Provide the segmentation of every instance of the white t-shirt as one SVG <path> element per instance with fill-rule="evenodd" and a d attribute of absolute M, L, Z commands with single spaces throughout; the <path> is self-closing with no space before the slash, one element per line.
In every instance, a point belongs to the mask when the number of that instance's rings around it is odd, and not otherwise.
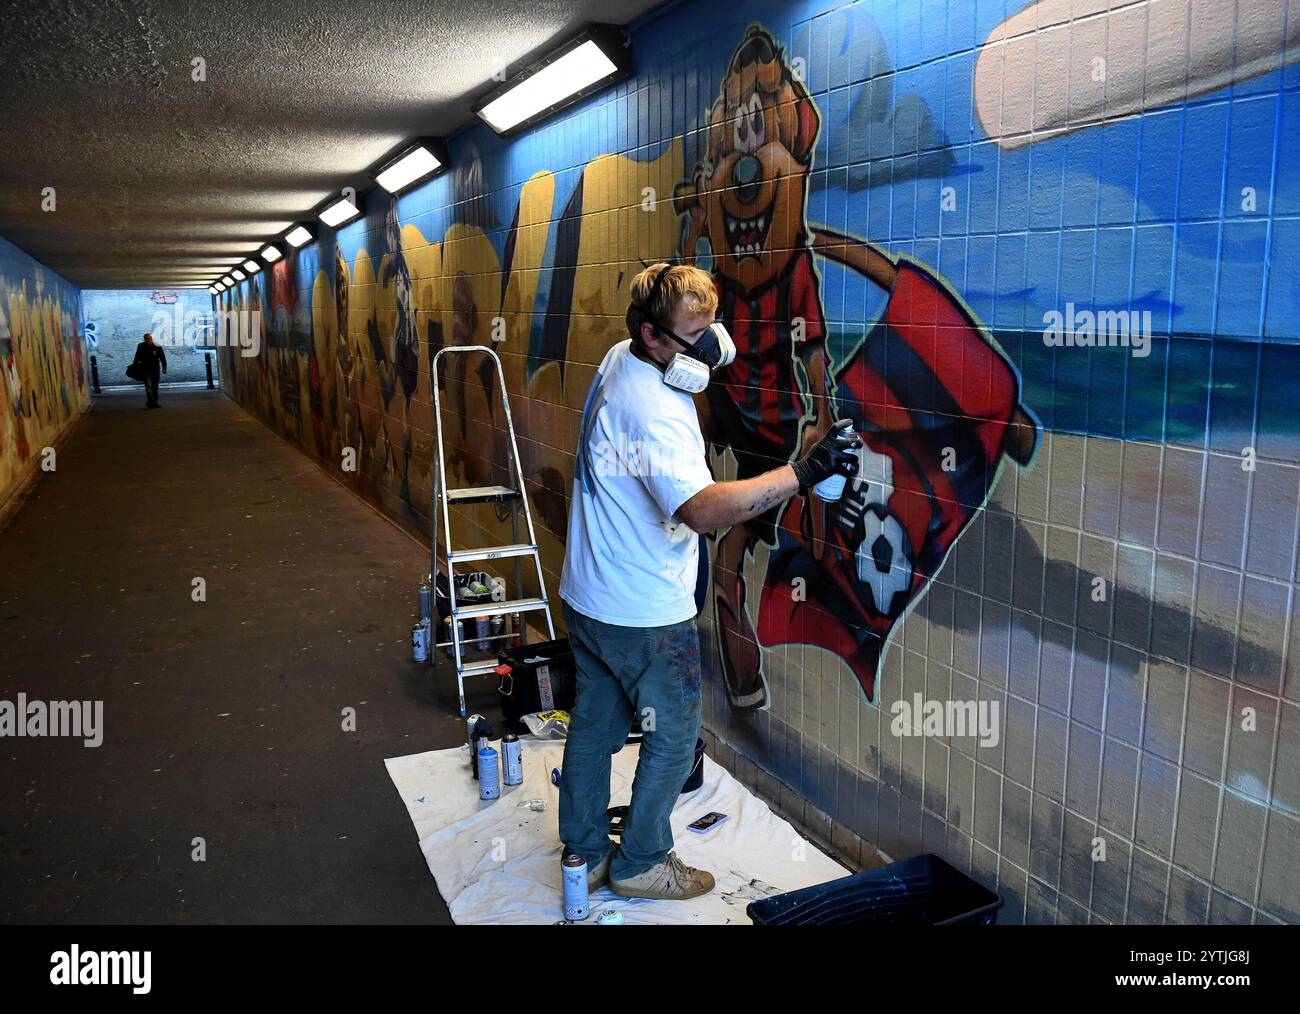
<path fill-rule="evenodd" d="M 692 618 L 696 613 L 694 595 L 698 569 L 698 534 L 674 516 L 679 506 L 713 482 L 692 396 L 665 384 L 660 370 L 631 353 L 631 339 L 625 339 L 607 351 L 585 402 L 576 464 L 565 557 L 559 593 L 575 610 L 603 622 L 625 626 L 663 626 Z"/>

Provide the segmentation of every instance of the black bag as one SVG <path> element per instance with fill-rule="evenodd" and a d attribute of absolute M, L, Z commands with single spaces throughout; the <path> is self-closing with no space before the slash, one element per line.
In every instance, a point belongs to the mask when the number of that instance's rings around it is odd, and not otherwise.
<path fill-rule="evenodd" d="M 501 674 L 499 687 L 503 717 L 518 726 L 523 715 L 553 709 L 571 711 L 576 701 L 576 664 L 567 637 L 510 648 L 500 655 L 500 662 L 510 670 Z"/>
<path fill-rule="evenodd" d="M 126 369 L 126 375 L 131 379 L 138 382 L 143 382 L 147 372 L 144 363 L 137 360 L 131 363 Z"/>

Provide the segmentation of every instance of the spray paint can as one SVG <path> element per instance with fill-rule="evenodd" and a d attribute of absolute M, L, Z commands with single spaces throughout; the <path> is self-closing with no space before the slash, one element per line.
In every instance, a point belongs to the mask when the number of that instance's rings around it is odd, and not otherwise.
<path fill-rule="evenodd" d="M 518 785 L 522 783 L 523 778 L 521 745 L 514 734 L 508 734 L 502 738 L 501 752 L 504 771 L 504 781 L 506 785 Z"/>
<path fill-rule="evenodd" d="M 847 480 L 846 476 L 836 473 L 814 485 L 813 491 L 821 499 L 828 502 L 838 501 L 842 497 Z"/>
<path fill-rule="evenodd" d="M 419 612 L 419 616 L 422 621 L 428 621 L 432 614 L 432 591 L 428 575 L 422 579 L 418 590 Z"/>
<path fill-rule="evenodd" d="M 521 612 L 514 612 L 511 620 L 514 636 L 514 646 L 521 646 L 523 642 L 522 637 L 524 629 Z"/>
<path fill-rule="evenodd" d="M 476 730 L 480 731 L 488 726 L 483 716 L 478 714 L 472 714 L 467 719 L 467 742 L 471 769 L 474 777 L 478 778 L 478 761 L 477 752 L 480 746 L 480 739 L 486 739 L 480 735 L 476 737 Z"/>
<path fill-rule="evenodd" d="M 475 748 L 475 739 L 474 732 L 477 723 L 483 719 L 482 715 L 476 713 L 471 715 L 466 719 L 467 739 L 467 744 L 472 754 Z"/>
<path fill-rule="evenodd" d="M 587 862 L 581 857 L 571 853 L 566 853 L 562 861 L 564 910 L 565 919 L 572 921 L 581 921 L 586 919 L 589 913 L 589 899 L 587 877 Z"/>
<path fill-rule="evenodd" d="M 490 632 L 493 638 L 492 643 L 494 650 L 499 650 L 504 646 L 502 643 L 502 636 L 505 630 L 505 618 L 503 614 L 498 614 L 490 618 Z"/>
<path fill-rule="evenodd" d="M 486 639 L 489 635 L 490 631 L 490 618 L 485 616 L 475 617 L 475 629 L 476 635 L 479 639 L 476 643 L 476 647 L 481 651 L 486 651 L 490 646 L 490 642 Z"/>
<path fill-rule="evenodd" d="M 486 800 L 498 799 L 500 793 L 500 773 L 497 752 L 490 747 L 485 746 L 478 751 L 478 762 L 480 789 L 480 800 Z"/>
<path fill-rule="evenodd" d="M 412 626 L 411 636 L 412 652 L 412 658 L 414 662 L 419 663 L 427 662 L 429 657 L 429 646 L 428 626 L 423 622 L 419 622 Z"/>

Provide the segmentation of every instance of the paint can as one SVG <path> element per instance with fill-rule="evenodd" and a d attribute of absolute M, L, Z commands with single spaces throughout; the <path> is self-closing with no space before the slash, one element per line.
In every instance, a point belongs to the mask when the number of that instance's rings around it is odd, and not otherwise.
<path fill-rule="evenodd" d="M 502 642 L 502 636 L 505 631 L 505 618 L 503 614 L 498 614 L 490 618 L 490 632 L 493 638 L 492 643 L 494 650 L 499 650 L 503 647 Z"/>
<path fill-rule="evenodd" d="M 841 500 L 847 481 L 847 477 L 837 472 L 813 486 L 813 491 L 822 501 L 833 502 Z"/>
<path fill-rule="evenodd" d="M 487 639 L 490 633 L 490 619 L 486 616 L 475 617 L 475 631 L 478 638 L 475 646 L 481 651 L 487 651 L 492 644 Z"/>
<path fill-rule="evenodd" d="M 502 738 L 502 761 L 504 769 L 504 781 L 506 785 L 518 785 L 522 783 L 523 778 L 521 745 L 514 734 L 508 734 Z"/>
<path fill-rule="evenodd" d="M 424 663 L 428 661 L 429 655 L 429 646 L 428 626 L 423 622 L 419 622 L 412 626 L 411 634 L 412 656 L 413 661 L 417 663 Z"/>
<path fill-rule="evenodd" d="M 497 752 L 490 747 L 485 746 L 478 751 L 478 764 L 481 800 L 493 800 L 498 798 L 500 794 L 500 773 Z"/>
<path fill-rule="evenodd" d="M 562 860 L 564 915 L 566 919 L 572 921 L 585 920 L 589 913 L 589 899 L 587 879 L 588 873 L 586 861 L 580 856 L 567 852 Z"/>
<path fill-rule="evenodd" d="M 513 642 L 515 646 L 521 646 L 523 642 L 523 637 L 524 627 L 521 612 L 516 612 L 512 614 L 511 623 L 514 636 Z"/>
<path fill-rule="evenodd" d="M 624 925 L 624 918 L 621 911 L 611 908 L 601 911 L 598 915 L 596 921 L 598 925 Z"/>
<path fill-rule="evenodd" d="M 473 777 L 478 779 L 478 751 L 481 746 L 487 745 L 488 739 L 484 732 L 490 728 L 485 718 L 477 713 L 467 718 L 467 741 Z"/>
<path fill-rule="evenodd" d="M 428 575 L 421 580 L 418 591 L 419 618 L 423 621 L 429 621 L 432 614 L 432 589 Z"/>

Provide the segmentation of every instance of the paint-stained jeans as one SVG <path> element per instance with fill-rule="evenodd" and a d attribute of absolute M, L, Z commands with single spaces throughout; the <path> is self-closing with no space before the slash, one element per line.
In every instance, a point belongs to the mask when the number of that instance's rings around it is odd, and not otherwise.
<path fill-rule="evenodd" d="M 637 875 L 662 860 L 673 847 L 670 814 L 693 765 L 695 745 L 701 721 L 701 671 L 699 638 L 694 619 L 666 626 L 645 628 L 610 625 L 586 616 L 562 601 L 562 609 L 577 667 L 577 695 L 564 752 L 559 805 L 559 835 L 566 848 L 587 860 L 589 870 L 601 861 L 611 846 L 606 812 L 609 805 L 612 754 L 624 745 L 635 714 L 641 718 L 645 729 L 633 783 L 631 807 L 609 875 L 617 881 Z"/>

